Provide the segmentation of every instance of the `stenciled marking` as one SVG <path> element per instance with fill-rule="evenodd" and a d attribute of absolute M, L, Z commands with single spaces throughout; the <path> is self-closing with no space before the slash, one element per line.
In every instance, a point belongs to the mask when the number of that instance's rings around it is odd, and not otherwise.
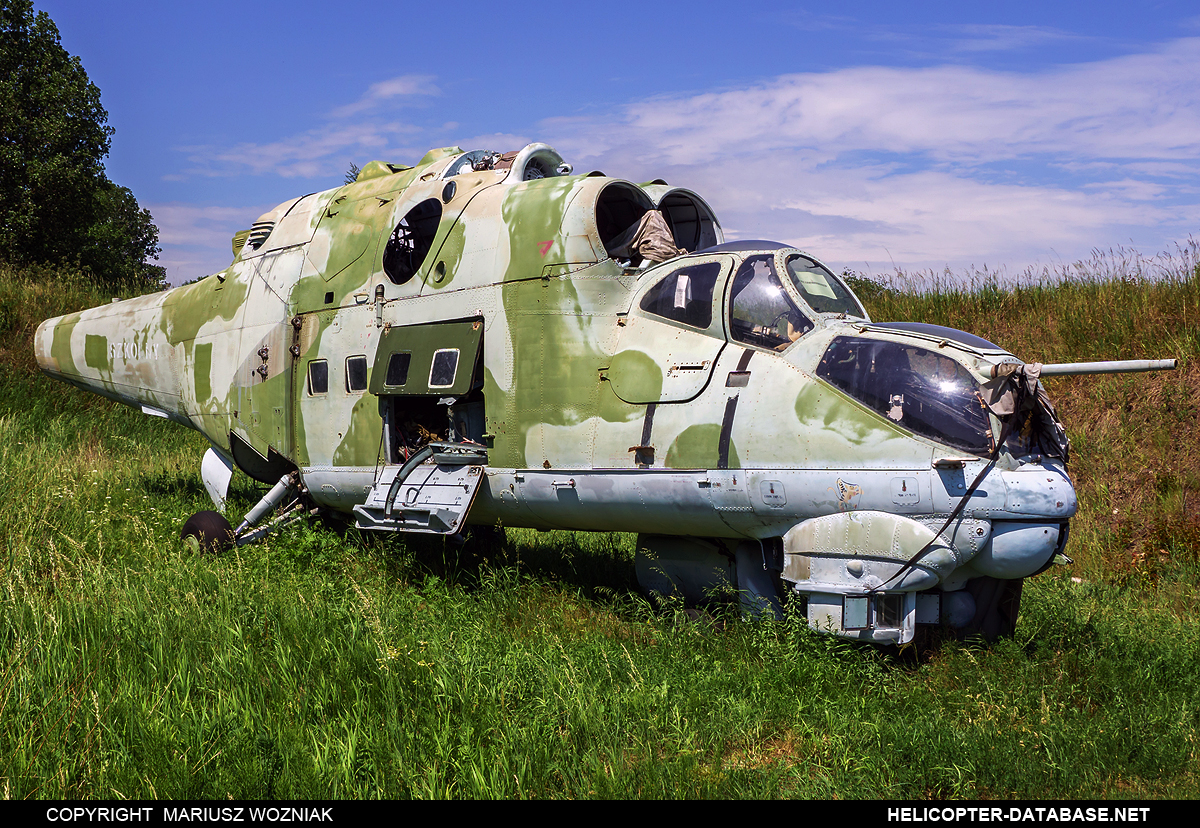
<path fill-rule="evenodd" d="M 156 360 L 160 358 L 159 343 L 146 345 L 136 342 L 126 342 L 114 343 L 110 342 L 108 346 L 109 359 L 136 360 Z"/>

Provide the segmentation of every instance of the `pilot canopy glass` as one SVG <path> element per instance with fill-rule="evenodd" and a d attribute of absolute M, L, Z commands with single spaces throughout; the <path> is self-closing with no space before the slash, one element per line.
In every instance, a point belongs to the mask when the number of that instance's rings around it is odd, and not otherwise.
<path fill-rule="evenodd" d="M 990 424 L 977 383 L 964 366 L 946 355 L 923 348 L 900 343 L 852 337 L 836 337 L 830 345 L 818 366 L 817 375 L 875 411 L 916 434 L 977 455 L 987 455 L 993 446 Z"/>
<path fill-rule="evenodd" d="M 801 255 L 792 255 L 787 258 L 786 269 L 797 290 L 812 309 L 818 313 L 836 313 L 859 318 L 866 318 L 865 311 L 850 291 L 828 270 L 813 260 Z"/>
<path fill-rule="evenodd" d="M 646 293 L 639 306 L 642 310 L 692 327 L 708 328 L 712 320 L 712 307 L 715 284 L 721 271 L 721 264 L 716 261 L 679 269 L 660 281 Z"/>
<path fill-rule="evenodd" d="M 730 329 L 734 339 L 743 343 L 781 351 L 813 328 L 813 324 L 788 295 L 776 272 L 774 255 L 758 255 L 747 258 L 739 268 L 734 278 L 731 293 Z"/>

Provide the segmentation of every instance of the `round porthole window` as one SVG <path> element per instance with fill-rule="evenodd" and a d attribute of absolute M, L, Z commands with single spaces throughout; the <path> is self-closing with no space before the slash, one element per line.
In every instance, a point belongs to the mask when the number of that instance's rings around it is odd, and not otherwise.
<path fill-rule="evenodd" d="M 436 197 L 420 202 L 408 211 L 395 227 L 385 247 L 382 264 L 385 272 L 394 284 L 403 284 L 410 280 L 422 266 L 430 252 L 442 214 L 441 202 Z"/>

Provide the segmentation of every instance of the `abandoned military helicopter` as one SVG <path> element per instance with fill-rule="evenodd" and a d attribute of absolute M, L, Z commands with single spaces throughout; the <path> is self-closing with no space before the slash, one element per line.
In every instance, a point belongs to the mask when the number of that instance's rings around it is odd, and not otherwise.
<path fill-rule="evenodd" d="M 234 469 L 274 486 L 234 532 L 217 512 L 200 512 L 185 524 L 183 535 L 201 542 L 248 541 L 313 509 L 344 513 L 368 530 L 457 534 L 468 524 L 637 532 L 637 575 L 644 588 L 699 601 L 721 589 L 736 591 L 748 612 L 778 611 L 781 594 L 803 599 L 811 625 L 856 639 L 906 643 L 922 623 L 993 635 L 1013 629 L 1023 581 L 1061 556 L 1077 501 L 1066 469 L 1067 441 L 1038 375 L 1172 367 L 1174 362 L 1033 366 L 977 336 L 928 324 L 875 324 L 846 284 L 809 253 L 765 240 L 725 243 L 719 221 L 699 194 L 658 181 L 636 184 L 595 173 L 577 176 L 552 147 L 534 143 L 513 154 L 435 148 L 412 167 L 372 162 L 347 186 L 286 201 L 234 237 L 231 266 L 196 283 L 45 321 L 35 335 L 38 365 L 54 377 L 200 431 L 210 442 L 200 474 L 220 510 Z"/>

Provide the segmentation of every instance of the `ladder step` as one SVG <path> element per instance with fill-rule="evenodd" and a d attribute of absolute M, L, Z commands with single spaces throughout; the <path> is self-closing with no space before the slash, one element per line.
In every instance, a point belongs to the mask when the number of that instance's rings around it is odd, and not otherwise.
<path fill-rule="evenodd" d="M 428 445 L 425 458 L 415 457 L 407 463 L 386 466 L 368 495 L 365 503 L 354 507 L 357 526 L 362 529 L 442 534 L 449 534 L 460 531 L 485 475 L 486 451 L 480 448 L 443 443 Z"/>

